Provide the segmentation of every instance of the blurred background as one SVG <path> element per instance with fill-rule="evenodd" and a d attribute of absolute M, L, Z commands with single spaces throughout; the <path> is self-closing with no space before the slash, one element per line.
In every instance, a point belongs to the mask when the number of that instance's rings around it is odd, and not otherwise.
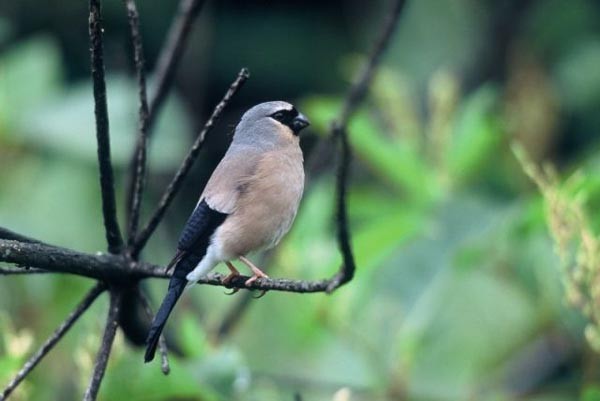
<path fill-rule="evenodd" d="M 409 0 L 381 69 L 365 103 L 349 127 L 354 155 L 348 206 L 358 269 L 354 280 L 330 296 L 271 293 L 256 301 L 243 292 L 225 297 L 223 288 L 204 286 L 188 292 L 169 322 L 168 336 L 177 352 L 171 352 L 172 373 L 164 378 L 158 364 L 143 365 L 141 350 L 130 346 L 119 332 L 100 394 L 102 400 L 409 400 L 600 400 L 597 317 L 600 313 L 600 214 L 600 4 L 594 0 Z M 147 218 L 198 131 L 241 67 L 248 67 L 252 75 L 207 142 L 182 191 L 142 257 L 159 265 L 170 261 L 181 228 L 210 173 L 226 149 L 235 123 L 247 108 L 259 102 L 278 99 L 294 102 L 314 123 L 301 139 L 307 159 L 339 109 L 343 95 L 381 26 L 390 4 L 386 1 L 254 1 L 209 1 L 198 18 L 168 101 L 155 128 L 149 154 L 150 172 L 142 219 Z M 87 31 L 87 4 L 83 1 L 3 0 L 0 4 L 0 225 L 44 241 L 88 252 L 105 251 L 97 170 Z M 93 284 L 90 280 L 59 275 L 0 278 L 0 387 L 5 384 Z M 333 156 L 314 164 L 294 229 L 263 263 L 273 277 L 316 279 L 330 277 L 341 264 L 335 241 Z M 137 99 L 124 6 L 120 0 L 104 0 L 105 50 L 112 148 L 121 218 L 128 163 L 136 135 Z M 10 399 L 19 400 L 75 400 L 81 397 L 90 374 L 108 303 L 104 295 Z M 177 2 L 138 2 L 148 70 L 152 72 Z M 166 281 L 146 281 L 155 308 L 165 291 Z"/>

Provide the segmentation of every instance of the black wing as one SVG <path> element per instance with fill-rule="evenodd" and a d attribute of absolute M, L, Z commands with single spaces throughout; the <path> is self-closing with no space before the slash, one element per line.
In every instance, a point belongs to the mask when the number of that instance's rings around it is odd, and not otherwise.
<path fill-rule="evenodd" d="M 223 222 L 228 215 L 217 211 L 211 208 L 203 199 L 197 206 L 188 220 L 183 230 L 178 242 L 178 250 L 169 267 L 175 266 L 174 276 L 180 277 L 184 277 L 195 268 L 197 264 L 204 256 L 209 244 L 210 238 L 216 230 Z"/>
<path fill-rule="evenodd" d="M 178 242 L 178 249 L 182 251 L 193 253 L 199 256 L 204 256 L 210 238 L 215 231 L 223 222 L 228 215 L 217 211 L 211 208 L 204 199 L 197 205 L 197 206 L 188 220 L 183 230 Z"/>

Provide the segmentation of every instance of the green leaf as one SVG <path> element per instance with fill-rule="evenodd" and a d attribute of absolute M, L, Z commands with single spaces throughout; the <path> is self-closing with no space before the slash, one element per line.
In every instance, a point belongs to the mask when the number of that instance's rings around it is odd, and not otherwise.
<path fill-rule="evenodd" d="M 587 386 L 584 390 L 582 395 L 580 399 L 582 401 L 600 401 L 600 387 L 597 385 L 592 384 Z"/>
<path fill-rule="evenodd" d="M 417 146 L 411 141 L 398 138 L 386 138 L 379 127 L 365 111 L 361 110 L 350 120 L 348 128 L 349 139 L 354 152 L 357 156 L 377 177 L 394 186 L 411 199 L 422 200 L 430 199 L 435 195 L 434 176 L 422 157 L 419 153 Z M 340 100 L 336 98 L 319 97 L 305 99 L 303 107 L 314 122 L 315 129 L 322 135 L 326 135 L 330 123 L 335 117 L 341 106 Z"/>
<path fill-rule="evenodd" d="M 206 334 L 198 322 L 198 319 L 190 313 L 184 313 L 181 319 L 178 332 L 179 334 L 179 339 L 185 355 L 196 358 L 201 356 L 204 354 L 206 346 Z"/>
<path fill-rule="evenodd" d="M 499 149 L 502 139 L 500 126 L 495 115 L 495 108 L 498 96 L 497 89 L 491 86 L 483 86 L 468 97 L 459 112 L 457 124 L 452 138 L 448 156 L 449 169 L 452 177 L 462 183 L 480 177 L 483 169 L 496 167 L 499 159 Z"/>

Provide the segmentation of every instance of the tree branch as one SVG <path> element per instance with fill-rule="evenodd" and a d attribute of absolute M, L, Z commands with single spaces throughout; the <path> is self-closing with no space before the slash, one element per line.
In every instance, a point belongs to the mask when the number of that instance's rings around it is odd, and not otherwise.
<path fill-rule="evenodd" d="M 142 197 L 145 184 L 146 172 L 147 137 L 148 133 L 149 111 L 147 99 L 145 67 L 144 55 L 140 30 L 138 11 L 134 0 L 124 0 L 126 6 L 130 31 L 130 37 L 134 51 L 134 59 L 138 88 L 139 103 L 138 122 L 138 129 L 139 129 L 136 149 L 134 154 L 135 162 L 132 169 L 132 175 L 131 180 L 133 184 L 129 186 L 127 215 L 128 217 L 128 245 L 131 245 L 134 240 L 137 233 Z"/>
<path fill-rule="evenodd" d="M 214 109 L 212 114 L 197 137 L 192 147 L 182 163 L 180 167 L 164 193 L 157 209 L 146 226 L 142 230 L 130 250 L 132 256 L 136 258 L 147 242 L 164 216 L 165 212 L 182 185 L 184 179 L 188 173 L 197 157 L 206 137 L 207 133 L 210 132 L 220 117 L 224 109 L 249 77 L 249 70 L 242 68 L 222 99 Z"/>
<path fill-rule="evenodd" d="M 150 102 L 150 112 L 148 122 L 149 129 L 153 124 L 173 82 L 174 75 L 184 50 L 193 23 L 206 0 L 181 0 L 176 16 L 170 28 L 166 42 L 162 49 L 158 59 L 155 77 L 156 81 L 156 87 Z"/>
<path fill-rule="evenodd" d="M 90 290 L 84 298 L 71 313 L 61 324 L 56 330 L 36 352 L 30 358 L 2 392 L 0 395 L 0 400 L 5 400 L 38 364 L 54 347 L 70 329 L 74 324 L 88 309 L 97 298 L 105 289 L 103 284 L 98 283 Z"/>
<path fill-rule="evenodd" d="M 128 245 L 130 248 L 137 234 L 145 174 L 145 162 L 147 151 L 147 142 L 152 132 L 152 128 L 167 95 L 173 83 L 175 72 L 180 61 L 193 23 L 205 2 L 204 0 L 181 0 L 166 40 L 158 59 L 155 76 L 156 86 L 149 107 L 145 100 L 145 115 L 142 119 L 142 104 L 140 104 L 140 132 L 130 164 L 132 173 L 127 186 Z M 141 40 L 139 40 L 139 57 L 136 56 L 136 67 L 141 100 L 142 94 L 142 84 L 140 80 L 140 71 L 143 71 L 143 66 L 140 67 L 138 62 L 143 56 L 141 45 Z M 134 44 L 134 51 L 138 51 L 133 37 L 140 37 L 138 28 L 134 34 L 133 20 L 130 16 L 130 27 L 132 32 L 132 40 Z M 139 20 L 134 1 L 126 0 L 132 4 L 136 14 L 135 23 Z M 144 97 L 146 99 L 146 85 L 143 83 Z"/>
<path fill-rule="evenodd" d="M 0 268 L 0 275 L 24 275 L 39 274 L 56 273 L 51 271 L 40 269 L 31 268 L 21 269 L 10 269 Z"/>
<path fill-rule="evenodd" d="M 0 239 L 14 240 L 22 242 L 33 243 L 42 243 L 42 242 L 38 240 L 12 231 L 3 227 L 0 227 Z"/>
<path fill-rule="evenodd" d="M 336 216 L 338 224 L 338 245 L 343 257 L 343 264 L 339 272 L 331 280 L 326 292 L 331 292 L 352 279 L 356 268 L 351 243 L 350 233 L 348 228 L 347 205 L 346 199 L 348 175 L 351 158 L 351 150 L 348 142 L 347 129 L 348 121 L 364 99 L 377 67 L 389 43 L 397 25 L 406 0 L 396 0 L 379 36 L 372 50 L 365 66 L 345 97 L 342 108 L 338 117 L 331 125 L 331 137 L 340 139 L 341 157 L 338 165 L 336 182 L 337 206 Z"/>
<path fill-rule="evenodd" d="M 83 399 L 85 401 L 95 401 L 104 375 L 118 326 L 118 318 L 121 301 L 121 292 L 114 289 L 110 290 L 110 301 L 108 314 L 104 332 L 101 345 L 94 364 L 94 368 L 91 380 Z"/>
<path fill-rule="evenodd" d="M 88 254 L 63 248 L 39 244 L 30 244 L 7 240 L 0 240 L 0 262 L 6 262 L 24 266 L 31 266 L 59 273 L 67 273 L 105 281 L 115 285 L 124 285 L 133 281 L 149 278 L 171 278 L 170 274 L 165 273 L 164 267 L 142 262 L 135 262 L 121 255 L 105 254 Z M 322 292 L 327 290 L 331 280 L 306 281 L 302 280 L 274 279 L 259 279 L 247 286 L 244 282 L 251 277 L 241 275 L 234 278 L 226 284 L 222 282 L 226 275 L 214 273 L 198 281 L 198 284 L 253 290 L 269 290 L 301 293 Z"/>
<path fill-rule="evenodd" d="M 345 97 L 343 106 L 335 125 L 345 128 L 350 118 L 363 100 L 366 94 L 378 65 L 389 44 L 397 26 L 401 13 L 407 0 L 396 0 L 387 16 L 387 20 L 384 23 L 382 30 L 379 34 L 366 63 L 362 71 L 358 74 L 354 83 Z"/>
<path fill-rule="evenodd" d="M 102 197 L 102 208 L 108 248 L 111 253 L 118 253 L 122 249 L 123 243 L 116 215 L 116 207 L 113 170 L 111 164 L 109 129 L 104 71 L 103 48 L 101 12 L 100 0 L 89 0 L 89 30 L 91 58 L 91 68 L 93 83 L 93 91 L 95 107 L 96 133 L 98 148 L 98 157 L 100 182 Z"/>

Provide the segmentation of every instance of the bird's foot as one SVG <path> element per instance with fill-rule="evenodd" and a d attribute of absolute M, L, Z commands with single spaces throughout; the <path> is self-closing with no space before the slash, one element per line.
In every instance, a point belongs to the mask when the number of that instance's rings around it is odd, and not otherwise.
<path fill-rule="evenodd" d="M 253 283 L 259 278 L 270 278 L 263 271 L 256 266 L 249 260 L 243 256 L 240 256 L 239 259 L 251 269 L 254 275 L 247 280 L 244 285 L 249 286 Z M 260 298 L 265 295 L 267 291 L 263 290 L 258 296 L 253 298 Z"/>
<path fill-rule="evenodd" d="M 243 256 L 240 256 L 239 259 L 251 269 L 253 273 L 253 276 L 248 279 L 245 283 L 246 287 L 250 285 L 259 278 L 269 278 L 269 276 L 267 275 L 260 269 L 256 266 L 249 260 Z"/>
<path fill-rule="evenodd" d="M 265 273 L 258 269 L 255 272 L 253 269 L 253 276 L 249 278 L 249 279 L 245 281 L 245 285 L 248 286 L 249 286 L 257 280 L 257 279 L 262 278 L 269 278 L 269 276 L 265 274 Z"/>
<path fill-rule="evenodd" d="M 230 283 L 230 281 L 236 277 L 241 275 L 240 273 L 231 262 L 226 262 L 226 264 L 230 272 L 222 281 L 222 283 L 226 285 Z M 238 292 L 240 288 L 234 288 L 228 293 L 224 293 L 227 295 L 232 295 Z"/>

